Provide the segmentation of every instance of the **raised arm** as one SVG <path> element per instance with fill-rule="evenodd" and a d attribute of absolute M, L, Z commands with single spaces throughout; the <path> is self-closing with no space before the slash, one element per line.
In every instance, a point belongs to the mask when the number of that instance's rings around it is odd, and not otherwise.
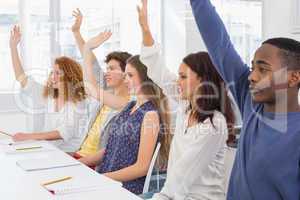
<path fill-rule="evenodd" d="M 20 27 L 15 25 L 11 32 L 9 44 L 10 44 L 11 55 L 12 63 L 15 75 L 16 80 L 19 82 L 20 82 L 22 88 L 24 88 L 26 86 L 27 82 L 27 77 L 25 73 L 19 56 L 18 49 L 18 45 L 20 42 L 21 38 L 21 34 Z"/>
<path fill-rule="evenodd" d="M 83 16 L 80 10 L 80 9 L 76 8 L 78 9 L 74 10 L 72 14 L 75 19 L 73 26 L 72 24 L 72 29 L 73 35 L 75 39 L 77 45 L 80 51 L 82 57 L 83 57 L 85 41 L 81 33 L 81 27 L 83 20 Z M 92 56 L 94 60 L 96 60 L 96 56 L 92 53 Z"/>
<path fill-rule="evenodd" d="M 75 17 L 75 21 L 73 25 L 71 30 L 72 30 L 74 38 L 81 54 L 82 58 L 84 57 L 84 46 L 86 42 L 85 41 L 81 33 L 81 27 L 83 19 L 83 16 L 80 10 L 77 7 L 77 9 L 73 11 L 73 17 Z M 98 62 L 96 57 L 94 53 L 92 51 L 92 58 L 91 58 L 94 64 L 94 65 L 93 69 L 95 74 L 96 74 L 97 82 L 101 87 L 105 87 L 106 84 L 104 80 L 104 73 L 101 67 Z"/>
<path fill-rule="evenodd" d="M 93 72 L 93 61 L 92 50 L 98 47 L 110 38 L 112 34 L 110 31 L 106 31 L 102 33 L 101 33 L 95 37 L 90 39 L 85 45 L 84 50 L 84 68 L 85 76 L 87 80 L 87 84 L 89 95 L 98 100 L 102 103 L 112 108 L 117 110 L 122 109 L 126 104 L 127 106 L 128 101 L 126 98 L 119 96 L 113 94 L 105 90 L 97 85 L 96 77 L 95 76 Z"/>
<path fill-rule="evenodd" d="M 163 89 L 165 94 L 166 94 L 170 97 L 172 97 L 177 100 L 178 95 L 177 84 L 176 85 L 177 76 L 171 72 L 165 65 L 164 61 L 161 55 L 161 50 L 158 44 L 156 44 L 153 38 L 148 22 L 148 15 L 147 0 L 142 0 L 142 7 L 137 7 L 139 19 L 139 22 L 141 29 L 143 40 L 143 45 L 141 51 L 140 59 L 148 68 L 148 76 L 157 84 Z"/>
<path fill-rule="evenodd" d="M 85 41 L 81 33 L 81 27 L 83 20 L 83 16 L 80 10 L 78 8 L 72 12 L 73 17 L 75 17 L 75 21 L 73 25 L 71 30 L 72 30 L 74 38 L 78 47 L 82 57 L 84 57 L 84 46 L 86 42 Z M 94 64 L 93 70 L 96 75 L 96 78 L 97 82 L 101 87 L 105 87 L 106 84 L 104 80 L 104 73 L 100 66 L 94 53 L 92 52 L 91 58 Z"/>
<path fill-rule="evenodd" d="M 250 72 L 249 67 L 243 62 L 241 58 L 236 51 L 233 45 L 222 21 L 215 9 L 209 0 L 190 0 L 193 11 L 194 16 L 200 32 L 212 59 L 219 72 L 225 81 L 229 84 L 233 84 L 236 86 L 230 88 L 234 97 L 241 108 L 247 91 L 248 85 L 248 81 L 247 79 Z"/>

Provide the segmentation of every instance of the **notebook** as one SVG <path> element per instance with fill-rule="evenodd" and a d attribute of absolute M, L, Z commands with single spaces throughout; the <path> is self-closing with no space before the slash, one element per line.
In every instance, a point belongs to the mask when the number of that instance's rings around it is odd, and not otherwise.
<path fill-rule="evenodd" d="M 70 157 L 68 157 L 64 156 L 63 158 L 59 159 L 52 159 L 48 157 L 43 158 L 33 159 L 20 160 L 15 163 L 21 168 L 26 171 L 34 171 L 51 169 L 56 168 L 60 168 L 73 166 L 80 165 L 80 162 Z"/>
<path fill-rule="evenodd" d="M 115 188 L 123 187 L 121 183 L 107 178 L 103 176 L 100 176 L 90 180 L 84 179 L 84 180 L 78 177 L 77 178 L 73 178 L 69 180 L 49 185 L 43 187 L 54 195 L 65 195 L 69 194 L 87 192 L 91 191 L 108 190 L 112 190 L 112 193 Z"/>

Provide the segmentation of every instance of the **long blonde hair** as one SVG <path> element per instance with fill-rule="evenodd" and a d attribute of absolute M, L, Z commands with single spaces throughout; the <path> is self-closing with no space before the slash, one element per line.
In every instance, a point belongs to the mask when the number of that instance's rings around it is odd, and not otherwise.
<path fill-rule="evenodd" d="M 64 85 L 64 100 L 66 101 L 70 101 L 74 103 L 76 103 L 85 99 L 87 95 L 84 87 L 83 76 L 82 68 L 80 64 L 69 57 L 63 56 L 55 59 L 55 64 L 57 64 L 62 73 L 61 81 L 63 81 Z M 47 84 L 44 88 L 43 96 L 46 98 L 58 98 L 59 94 L 59 90 L 55 88 L 54 89 L 50 83 L 50 79 L 51 73 L 50 75 Z"/>

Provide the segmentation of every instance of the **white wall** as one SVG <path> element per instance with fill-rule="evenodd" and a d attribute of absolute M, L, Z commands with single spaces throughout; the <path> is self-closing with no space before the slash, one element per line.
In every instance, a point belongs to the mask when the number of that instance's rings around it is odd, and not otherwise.
<path fill-rule="evenodd" d="M 293 13 L 295 9 L 294 1 L 300 1 L 298 0 L 262 0 L 264 1 L 263 12 L 263 40 L 274 37 L 288 37 L 300 41 L 300 34 L 295 33 L 294 34 L 292 30 L 293 28 L 293 23 L 292 21 L 294 13 Z M 300 91 L 299 89 L 298 97 L 299 105 L 300 103 Z"/>
<path fill-rule="evenodd" d="M 183 57 L 186 55 L 186 32 L 185 15 L 184 10 L 185 12 L 185 1 L 181 0 L 176 0 L 168 1 L 164 0 L 163 3 L 163 51 L 167 67 L 169 67 L 172 71 L 177 73 L 178 69 Z"/>
<path fill-rule="evenodd" d="M 294 6 L 293 2 L 298 0 L 263 0 L 263 26 L 262 30 L 263 40 L 273 37 L 289 37 L 300 41 L 300 33 L 296 34 L 292 33 L 292 14 L 295 6 Z M 185 26 L 187 38 L 185 41 L 186 42 L 184 46 L 186 47 L 185 52 L 189 53 L 194 52 L 198 50 L 204 50 L 205 48 L 199 34 L 195 24 L 193 20 L 188 16 L 185 22 Z"/>
<path fill-rule="evenodd" d="M 300 41 L 300 34 L 292 34 L 292 15 L 294 7 L 293 2 L 295 0 L 262 0 L 264 1 L 263 12 L 263 38 L 265 39 L 273 37 L 289 37 Z"/>
<path fill-rule="evenodd" d="M 11 133 L 27 131 L 27 127 L 26 123 L 28 119 L 26 118 L 26 114 L 21 111 L 18 107 L 14 99 L 14 95 L 8 94 L 0 94 L 0 130 Z"/>

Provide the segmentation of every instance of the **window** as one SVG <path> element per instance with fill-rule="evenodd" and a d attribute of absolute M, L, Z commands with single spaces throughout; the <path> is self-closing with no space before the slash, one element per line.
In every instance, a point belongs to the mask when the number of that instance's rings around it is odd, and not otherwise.
<path fill-rule="evenodd" d="M 14 81 L 15 79 L 13 74 L 13 70 L 11 66 L 11 62 L 10 53 L 9 43 L 10 31 L 11 27 L 19 21 L 18 16 L 18 0 L 3 0 L 5 1 L 0 1 L 0 67 L 0 78 L 1 82 L 0 87 L 0 91 L 1 93 L 10 92 L 13 90 Z"/>
<path fill-rule="evenodd" d="M 80 61 L 82 58 L 77 47 L 71 31 L 71 27 L 75 19 L 72 16 L 72 11 L 79 7 L 83 15 L 83 24 L 81 30 L 81 32 L 85 40 L 90 38 L 107 29 L 112 30 L 113 18 L 113 1 L 95 0 L 87 0 L 83 1 L 79 0 L 71 1 L 61 1 L 60 8 L 61 13 L 61 17 L 59 29 L 59 42 L 61 54 L 72 57 Z M 94 51 L 98 58 L 102 58 L 107 51 L 112 48 L 105 44 L 104 48 L 100 48 Z M 116 35 L 116 32 L 113 34 Z M 112 40 L 114 39 L 111 39 L 110 44 Z"/>
<path fill-rule="evenodd" d="M 213 5 L 215 6 L 218 13 L 221 17 L 225 25 L 233 43 L 238 52 L 244 61 L 250 64 L 253 57 L 255 51 L 260 45 L 262 38 L 262 0 L 211 0 Z M 186 0 L 186 17 L 187 23 L 186 27 L 188 31 L 186 37 L 194 38 L 187 42 L 187 51 L 191 50 L 194 51 L 199 49 L 195 44 L 194 40 L 200 41 L 200 37 L 191 9 L 189 0 Z M 200 45 L 197 42 L 196 45 Z"/>
<path fill-rule="evenodd" d="M 74 20 L 72 17 L 72 9 L 80 8 L 84 16 L 84 19 L 82 29 L 82 33 L 85 39 L 92 37 L 104 30 L 111 30 L 113 34 L 112 38 L 104 44 L 102 48 L 95 50 L 96 55 L 99 61 L 103 60 L 103 59 L 108 52 L 116 50 L 121 50 L 128 51 L 133 54 L 139 54 L 141 43 L 141 36 L 137 18 L 136 6 L 141 0 L 121 0 L 123 1 L 113 0 L 109 1 L 103 0 L 86 0 L 84 1 L 78 0 L 71 1 L 61 1 L 61 20 L 59 32 L 61 53 L 64 55 L 70 56 L 78 60 L 82 59 L 77 48 L 70 29 Z M 151 25 L 154 30 L 156 39 L 160 38 L 160 1 L 149 2 L 150 17 Z"/>
<path fill-rule="evenodd" d="M 100 32 L 108 29 L 113 31 L 113 37 L 100 48 L 95 51 L 96 55 L 100 61 L 104 60 L 105 55 L 109 52 L 115 50 L 122 50 L 131 52 L 133 54 L 139 54 L 141 43 L 141 36 L 137 19 L 136 6 L 141 0 L 125 0 L 121 1 L 115 0 L 108 1 L 104 0 L 74 0 L 70 1 L 54 0 L 41 0 L 37 1 L 31 0 L 26 1 L 14 0 L 5 0 L 0 2 L 0 37 L 0 66 L 0 75 L 1 81 L 0 88 L 0 92 L 11 92 L 15 85 L 15 80 L 11 63 L 9 44 L 9 36 L 10 30 L 14 24 L 20 24 L 22 32 L 22 41 L 20 50 L 23 64 L 25 68 L 39 80 L 44 81 L 47 77 L 47 75 L 55 57 L 62 55 L 69 56 L 79 61 L 83 61 L 74 40 L 71 29 L 74 19 L 71 12 L 76 8 L 80 8 L 84 16 L 84 20 L 82 28 L 82 33 L 85 39 L 92 37 Z M 160 8 L 161 0 L 149 2 L 150 13 L 149 12 L 151 24 L 156 39 L 160 40 Z"/>
<path fill-rule="evenodd" d="M 213 0 L 213 4 L 215 5 L 217 10 L 221 16 L 230 35 L 232 40 L 235 47 L 239 53 L 243 60 L 250 64 L 256 49 L 259 47 L 262 41 L 262 1 L 256 0 L 242 1 L 244 0 Z"/>
<path fill-rule="evenodd" d="M 28 67 L 36 69 L 48 67 L 51 65 L 51 55 L 50 34 L 55 24 L 50 20 L 49 5 L 49 0 L 43 0 L 35 1 L 31 0 L 29 5 L 30 23 L 26 24 L 29 27 L 25 30 L 28 30 L 27 34 L 29 35 L 30 41 L 30 45 L 26 46 L 25 51 L 30 51 L 30 60 L 31 66 Z"/>

